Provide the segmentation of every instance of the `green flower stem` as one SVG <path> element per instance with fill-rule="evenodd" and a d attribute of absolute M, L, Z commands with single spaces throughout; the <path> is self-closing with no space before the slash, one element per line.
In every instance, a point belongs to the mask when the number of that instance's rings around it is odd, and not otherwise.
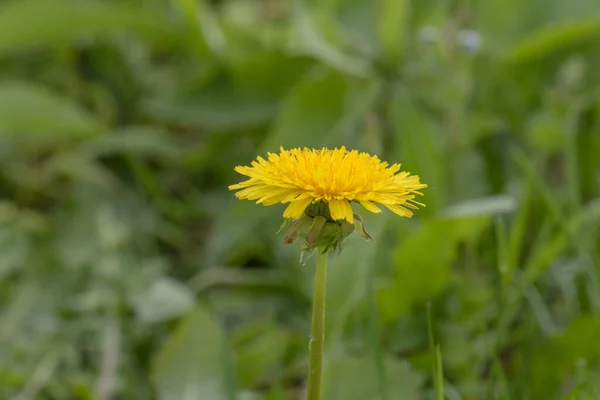
<path fill-rule="evenodd" d="M 322 254 L 323 248 L 319 248 L 317 252 L 317 263 L 315 275 L 311 333 L 309 345 L 309 367 L 307 391 L 307 400 L 321 400 L 321 390 L 324 346 L 325 326 L 325 310 L 326 288 L 327 260 L 327 253 Z"/>

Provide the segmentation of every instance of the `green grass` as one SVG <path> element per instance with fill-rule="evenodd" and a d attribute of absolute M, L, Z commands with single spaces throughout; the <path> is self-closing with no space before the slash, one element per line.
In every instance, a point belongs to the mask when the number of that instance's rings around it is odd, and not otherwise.
<path fill-rule="evenodd" d="M 263 207 L 236 200 L 226 187 L 240 178 L 232 169 L 281 146 L 341 146 L 371 152 L 416 174 L 428 185 L 423 202 L 428 206 L 410 220 L 385 213 L 362 216 L 375 244 L 350 236 L 341 255 L 329 257 L 324 400 L 407 399 L 440 400 L 583 400 L 600 398 L 600 249 L 599 244 L 600 204 L 600 5 L 591 0 L 473 1 L 151 0 L 8 0 L 0 4 L 0 399 L 300 400 L 307 372 L 313 260 L 301 267 L 298 248 L 284 244 L 277 232 L 284 206 Z"/>

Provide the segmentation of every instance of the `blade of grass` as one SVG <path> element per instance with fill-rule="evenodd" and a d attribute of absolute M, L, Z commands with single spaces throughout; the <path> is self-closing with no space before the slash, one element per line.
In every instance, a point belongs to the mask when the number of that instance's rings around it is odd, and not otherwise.
<path fill-rule="evenodd" d="M 436 347 L 436 359 L 435 357 L 436 365 L 436 400 L 444 400 L 444 384 L 443 369 L 441 351 L 439 344 Z"/>
<path fill-rule="evenodd" d="M 435 400 L 444 400 L 444 386 L 441 353 L 439 345 L 435 345 L 433 329 L 433 321 L 431 307 L 431 303 L 427 303 L 427 315 L 428 335 L 429 347 L 432 360 L 432 377 L 434 382 L 435 392 Z"/>
<path fill-rule="evenodd" d="M 526 268 L 534 273 L 529 276 L 530 280 L 538 277 L 541 271 L 556 254 L 568 243 L 572 245 L 577 251 L 580 257 L 588 264 L 589 268 L 598 269 L 597 256 L 590 250 L 589 235 L 583 235 L 584 241 L 580 233 L 582 224 L 588 217 L 592 217 L 596 216 L 595 203 L 585 209 L 572 216 L 565 218 L 565 214 L 559 202 L 539 175 L 532 164 L 521 150 L 513 149 L 513 157 L 515 161 L 524 174 L 529 178 L 533 186 L 541 196 L 548 210 L 551 222 L 558 226 L 561 230 L 552 241 L 552 246 L 547 246 L 540 250 L 543 254 L 540 255 L 533 252 L 528 262 L 530 268 Z"/>
<path fill-rule="evenodd" d="M 16 400 L 32 400 L 36 399 L 45 386 L 49 383 L 60 361 L 60 353 L 56 350 L 52 350 L 42 358 L 35 368 L 29 380 L 28 380 L 19 394 L 12 399 Z"/>
<path fill-rule="evenodd" d="M 560 204 L 557 202 L 547 186 L 536 171 L 533 165 L 521 149 L 513 148 L 511 153 L 516 164 L 530 181 L 534 190 L 535 188 L 546 205 L 552 221 L 560 224 L 562 214 Z"/>
<path fill-rule="evenodd" d="M 572 210 L 576 210 L 581 205 L 581 185 L 579 175 L 577 144 L 579 119 L 580 112 L 578 106 L 573 106 L 569 112 L 566 123 L 565 132 L 565 159 L 566 163 L 565 166 L 567 178 L 567 184 L 569 191 L 569 199 Z"/>
<path fill-rule="evenodd" d="M 508 267 L 514 270 L 519 264 L 525 238 L 528 226 L 527 224 L 530 214 L 530 202 L 534 189 L 530 179 L 526 183 L 524 191 L 520 199 L 518 211 L 511 225 L 508 241 L 507 256 Z"/>
<path fill-rule="evenodd" d="M 511 273 L 512 269 L 508 262 L 508 243 L 506 229 L 506 225 L 502 217 L 498 217 L 495 221 L 496 244 L 497 262 L 497 267 L 501 280 L 501 288 L 511 283 L 512 279 Z"/>
<path fill-rule="evenodd" d="M 380 338 L 381 338 L 381 329 L 380 324 L 379 311 L 376 303 L 373 289 L 372 274 L 369 274 L 367 286 L 367 292 L 369 312 L 369 327 L 370 333 L 369 337 L 373 351 L 374 362 L 375 364 L 380 397 L 383 400 L 387 400 L 389 399 L 385 365 L 383 356 L 384 356 Z"/>
<path fill-rule="evenodd" d="M 505 373 L 504 368 L 497 354 L 492 361 L 492 371 L 494 378 L 491 385 L 492 392 L 491 394 L 493 399 L 500 400 L 509 400 L 510 396 L 508 390 L 508 386 Z"/>

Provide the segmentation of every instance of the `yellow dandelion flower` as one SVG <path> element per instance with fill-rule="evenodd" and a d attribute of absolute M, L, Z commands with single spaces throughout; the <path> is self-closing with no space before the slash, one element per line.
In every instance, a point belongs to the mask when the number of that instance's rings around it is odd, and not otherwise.
<path fill-rule="evenodd" d="M 344 147 L 331 150 L 324 148 L 320 150 L 303 148 L 285 150 L 281 148 L 279 154 L 269 153 L 267 161 L 260 156 L 248 166 L 237 166 L 234 170 L 250 179 L 228 187 L 232 190 L 240 190 L 234 194 L 240 199 L 257 200 L 256 203 L 267 206 L 279 203 L 290 203 L 283 214 L 283 218 L 294 219 L 301 217 L 309 205 L 320 202 L 328 204 L 331 218 L 336 221 L 345 220 L 350 224 L 354 223 L 354 215 L 350 203 L 355 201 L 371 212 L 380 214 L 381 210 L 375 203 L 379 203 L 398 215 L 404 217 L 411 217 L 414 209 L 424 205 L 414 200 L 416 195 L 423 195 L 418 191 L 428 186 L 421 183 L 419 177 L 400 170 L 400 165 L 383 162 L 376 156 L 354 150 L 349 151 Z"/>

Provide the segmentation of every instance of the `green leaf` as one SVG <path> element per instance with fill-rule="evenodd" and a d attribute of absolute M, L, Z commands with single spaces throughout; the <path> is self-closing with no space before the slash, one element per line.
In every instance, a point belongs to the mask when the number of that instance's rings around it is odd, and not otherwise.
<path fill-rule="evenodd" d="M 55 179 L 61 177 L 68 177 L 78 182 L 91 184 L 97 186 L 109 188 L 116 184 L 116 178 L 105 166 L 81 152 L 73 151 L 65 151 L 57 154 L 45 164 L 42 175 L 43 179 L 42 184 L 49 184 Z"/>
<path fill-rule="evenodd" d="M 137 126 L 133 126 L 120 129 L 109 135 L 105 135 L 87 141 L 79 147 L 79 151 L 84 153 L 92 157 L 97 157 L 123 153 L 139 156 L 149 156 L 172 157 L 178 154 L 179 150 L 175 144 L 165 131 L 151 127 Z"/>
<path fill-rule="evenodd" d="M 515 211 L 517 203 L 514 197 L 510 195 L 498 195 L 496 196 L 492 196 L 464 201 L 453 205 L 449 207 L 444 211 L 444 215 L 448 218 L 465 218 L 481 216 L 490 216 L 498 214 L 506 214 Z"/>
<path fill-rule="evenodd" d="M 136 309 L 138 315 L 143 322 L 150 323 L 162 322 L 182 315 L 190 311 L 194 306 L 195 302 L 193 293 L 183 284 L 167 277 L 163 277 L 154 283 L 141 297 L 138 301 Z"/>
<path fill-rule="evenodd" d="M 379 34 L 380 42 L 385 54 L 391 59 L 396 60 L 401 54 L 405 45 L 405 40 L 407 33 L 410 17 L 410 12 L 411 2 L 408 0 L 385 0 L 380 2 Z"/>
<path fill-rule="evenodd" d="M 204 0 L 199 1 L 193 0 L 178 0 L 176 2 L 187 18 L 189 22 L 194 28 L 195 35 L 193 38 L 196 48 L 202 55 L 206 55 L 209 51 L 215 53 L 223 53 L 226 49 L 226 40 L 210 3 Z"/>
<path fill-rule="evenodd" d="M 281 371 L 283 359 L 287 345 L 288 338 L 285 332 L 281 329 L 275 326 L 269 326 L 267 331 L 262 331 L 248 343 L 235 349 L 238 356 L 236 364 L 237 376 L 242 387 L 253 387 L 269 379 L 269 374 L 276 375 L 281 375 Z"/>
<path fill-rule="evenodd" d="M 543 28 L 538 31 L 528 35 L 517 43 L 512 49 L 508 51 L 505 57 L 506 62 L 513 64 L 520 64 L 539 60 L 546 56 L 569 48 L 586 40 L 591 40 L 599 37 L 600 31 L 600 18 L 596 17 L 585 17 L 585 18 Z"/>
<path fill-rule="evenodd" d="M 597 339 L 600 335 L 600 320 L 595 316 L 583 315 L 571 322 L 565 331 L 552 337 L 535 351 L 529 373 L 531 388 L 535 398 L 549 398 L 560 383 L 573 372 L 578 360 L 585 360 L 589 363 L 593 363 L 600 358 L 600 343 Z"/>
<path fill-rule="evenodd" d="M 213 228 L 212 234 L 208 239 L 205 253 L 204 254 L 204 263 L 209 266 L 220 263 L 225 259 L 228 252 L 238 241 L 252 234 L 256 234 L 256 227 L 268 221 L 274 221 L 278 219 L 274 214 L 278 212 L 275 206 L 267 208 L 249 201 L 242 201 L 234 198 L 215 219 L 215 225 Z M 277 229 L 273 229 L 274 236 Z M 280 213 L 284 212 L 281 208 Z"/>
<path fill-rule="evenodd" d="M 24 265 L 31 245 L 30 239 L 21 227 L 16 224 L 10 224 L 0 223 L 0 281 L 6 276 Z"/>
<path fill-rule="evenodd" d="M 340 256 L 333 253 L 329 256 L 330 262 L 328 270 L 327 287 L 326 322 L 327 336 L 332 344 L 340 337 L 351 313 L 366 302 L 368 274 L 372 273 L 373 261 L 378 251 L 382 251 L 382 244 L 386 242 L 382 236 L 385 225 L 392 216 L 387 215 L 365 216 L 365 225 L 375 242 L 368 241 L 358 235 L 350 235 L 343 244 L 343 249 Z M 315 270 L 311 268 L 311 273 Z"/>
<path fill-rule="evenodd" d="M 164 42 L 172 38 L 175 30 L 161 14 L 130 5 L 113 2 L 57 0 L 19 0 L 9 2 L 0 9 L 0 56 L 14 52 L 45 46 L 54 46 L 72 42 L 85 34 L 106 34 L 124 31 L 140 34 L 157 42 Z"/>
<path fill-rule="evenodd" d="M 185 98 L 171 97 L 162 97 L 143 102 L 142 106 L 146 114 L 155 121 L 164 122 L 181 126 L 198 127 L 210 131 L 229 131 L 239 129 L 245 129 L 264 124 L 274 116 L 278 108 L 277 102 L 275 100 L 254 95 L 245 95 L 236 92 L 227 87 L 220 87 L 215 89 L 198 93 Z"/>
<path fill-rule="evenodd" d="M 432 298 L 446 288 L 449 280 L 451 264 L 456 259 L 456 247 L 461 242 L 474 240 L 490 223 L 490 218 L 431 221 L 425 224 L 421 229 L 410 236 L 401 244 L 396 253 L 396 275 L 393 283 L 382 286 L 378 294 L 379 302 L 384 319 L 391 320 L 409 310 L 412 305 L 422 303 Z"/>
<path fill-rule="evenodd" d="M 522 19 L 514 17 L 517 15 L 523 15 L 531 5 L 531 2 L 525 2 L 518 0 L 488 0 L 477 3 L 477 10 L 476 29 L 481 32 L 486 41 L 486 45 L 488 44 L 494 48 L 508 44 L 519 34 L 522 27 Z"/>
<path fill-rule="evenodd" d="M 214 318 L 206 308 L 199 306 L 186 317 L 168 339 L 154 359 L 152 370 L 152 379 L 156 388 L 159 400 L 207 399 L 216 400 L 227 399 L 225 385 L 225 370 L 224 363 L 226 346 L 228 346 L 224 332 Z"/>
<path fill-rule="evenodd" d="M 228 72 L 231 76 L 232 82 L 240 92 L 262 97 L 277 98 L 283 95 L 303 77 L 309 67 L 315 63 L 308 57 L 290 55 L 279 51 L 261 51 L 263 52 L 253 53 L 232 59 L 230 63 L 227 67 Z"/>
<path fill-rule="evenodd" d="M 335 70 L 325 69 L 313 69 L 304 76 L 291 91 L 285 100 L 273 131 L 262 147 L 260 154 L 269 151 L 277 151 L 280 147 L 289 148 L 298 146 L 303 147 L 318 147 L 332 142 L 332 134 L 336 133 L 336 128 L 345 116 L 345 102 L 348 89 L 347 83 L 343 75 Z"/>
<path fill-rule="evenodd" d="M 331 400 L 355 400 L 378 399 L 380 394 L 378 387 L 377 374 L 371 358 L 338 354 L 327 358 L 324 374 L 324 399 Z M 420 388 L 422 380 L 407 362 L 402 362 L 389 357 L 384 359 L 388 394 L 390 399 L 416 400 L 421 398 Z"/>
<path fill-rule="evenodd" d="M 0 84 L 0 135 L 10 135 L 21 146 L 32 148 L 40 148 L 87 137 L 98 134 L 103 130 L 100 123 L 90 114 L 76 104 L 65 98 L 53 94 L 41 87 L 27 83 L 17 82 L 5 82 Z"/>
<path fill-rule="evenodd" d="M 318 29 L 313 16 L 299 1 L 294 1 L 292 9 L 292 38 L 289 46 L 292 53 L 301 54 L 314 57 L 326 65 L 353 76 L 365 77 L 368 76 L 371 68 L 367 60 L 352 56 L 346 54 L 332 44 L 327 41 Z"/>
<path fill-rule="evenodd" d="M 444 188 L 447 184 L 443 178 L 445 173 L 442 155 L 436 143 L 439 139 L 435 134 L 435 128 L 422 110 L 417 107 L 409 92 L 404 87 L 395 87 L 393 97 L 390 102 L 388 110 L 396 138 L 394 152 L 402 161 L 403 168 L 420 177 L 421 181 L 428 183 L 428 188 L 423 191 L 425 195 L 424 201 L 428 206 L 421 213 L 430 214 L 435 212 L 444 202 Z"/>

